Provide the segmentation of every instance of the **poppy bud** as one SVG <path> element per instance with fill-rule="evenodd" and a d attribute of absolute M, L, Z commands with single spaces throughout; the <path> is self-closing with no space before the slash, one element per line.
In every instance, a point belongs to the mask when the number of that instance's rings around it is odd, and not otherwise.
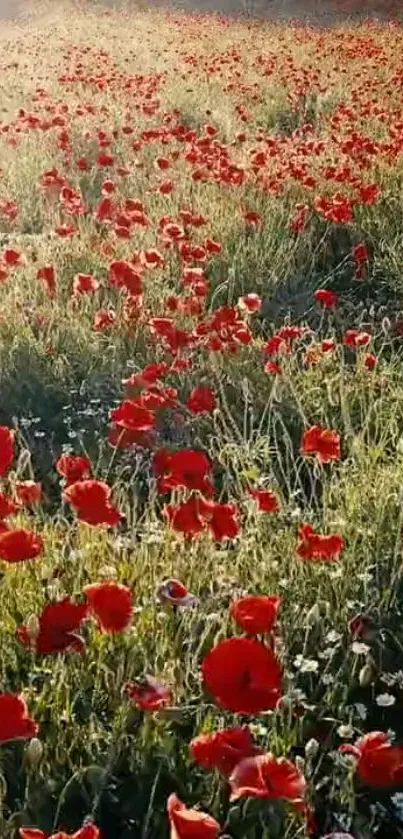
<path fill-rule="evenodd" d="M 295 758 L 295 764 L 300 773 L 304 773 L 305 765 L 305 759 L 298 755 Z"/>
<path fill-rule="evenodd" d="M 43 755 L 44 748 L 42 743 L 40 739 L 34 736 L 30 741 L 26 751 L 26 758 L 29 765 L 33 767 L 37 765 L 40 761 Z"/>
<path fill-rule="evenodd" d="M 319 622 L 321 617 L 319 605 L 316 602 L 311 608 L 306 615 L 305 620 L 305 624 L 308 628 L 312 627 Z"/>
<path fill-rule="evenodd" d="M 305 749 L 305 755 L 307 760 L 314 760 L 318 753 L 319 749 L 319 743 L 315 738 L 311 738 L 306 744 Z"/>
<path fill-rule="evenodd" d="M 28 637 L 31 643 L 34 644 L 38 637 L 40 632 L 40 625 L 38 617 L 34 614 L 31 614 L 28 619 L 26 623 L 26 629 Z"/>
<path fill-rule="evenodd" d="M 359 683 L 361 687 L 366 687 L 370 685 L 373 680 L 373 670 L 370 664 L 366 663 L 361 669 L 359 673 Z"/>

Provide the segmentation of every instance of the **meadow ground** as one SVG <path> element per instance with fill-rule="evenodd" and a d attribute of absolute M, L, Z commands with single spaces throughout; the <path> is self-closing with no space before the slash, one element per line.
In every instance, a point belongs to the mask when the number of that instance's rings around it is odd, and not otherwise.
<path fill-rule="evenodd" d="M 402 507 L 403 441 L 403 28 L 397 23 L 344 23 L 331 29 L 161 10 L 115 10 L 77 4 L 40 6 L 32 15 L 2 23 L 0 43 L 0 835 L 6 839 L 37 839 L 74 834 L 77 839 L 214 839 L 288 839 L 348 835 L 358 839 L 403 836 L 403 752 Z"/>

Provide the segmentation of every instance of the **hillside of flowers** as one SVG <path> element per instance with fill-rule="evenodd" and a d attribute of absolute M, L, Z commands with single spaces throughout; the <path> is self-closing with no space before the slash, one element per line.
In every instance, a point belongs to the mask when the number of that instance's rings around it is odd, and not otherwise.
<path fill-rule="evenodd" d="M 159 10 L 111 10 L 99 6 L 44 4 L 33 16 L 1 24 L 0 47 L 0 837 L 7 839 L 397 839 L 403 836 L 403 30 L 398 21 L 345 23 L 328 28 L 295 22 L 270 22 Z"/>

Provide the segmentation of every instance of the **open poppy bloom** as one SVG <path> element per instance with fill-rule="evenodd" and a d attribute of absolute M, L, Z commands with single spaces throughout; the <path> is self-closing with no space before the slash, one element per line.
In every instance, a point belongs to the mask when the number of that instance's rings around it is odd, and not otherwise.
<path fill-rule="evenodd" d="M 15 434 L 14 431 L 5 426 L 0 426 L 0 478 L 6 474 L 10 467 L 14 458 L 14 438 Z"/>
<path fill-rule="evenodd" d="M 69 834 L 59 831 L 51 835 L 47 834 L 40 830 L 32 828 L 20 828 L 19 833 L 20 839 L 101 839 L 101 835 L 99 830 L 93 823 L 89 822 L 73 834 Z"/>
<path fill-rule="evenodd" d="M 109 328 L 114 326 L 116 322 L 117 318 L 116 313 L 114 309 L 108 308 L 110 309 L 101 309 L 96 312 L 94 317 L 93 328 L 94 332 L 102 332 Z"/>
<path fill-rule="evenodd" d="M 375 787 L 390 787 L 401 785 L 403 781 L 403 746 L 391 745 L 386 734 L 382 732 L 370 732 L 358 740 L 355 745 L 347 744 L 340 746 L 339 752 L 346 754 L 351 754 L 357 758 L 356 771 L 361 781 L 368 786 Z"/>
<path fill-rule="evenodd" d="M 216 541 L 221 541 L 225 539 L 233 539 L 238 535 L 240 527 L 237 517 L 239 513 L 238 506 L 234 503 L 223 503 L 215 502 L 209 499 L 199 498 L 200 513 L 212 535 Z"/>
<path fill-rule="evenodd" d="M 111 263 L 109 267 L 108 280 L 109 284 L 126 290 L 127 293 L 133 296 L 138 296 L 142 294 L 142 284 L 141 275 L 138 269 L 136 270 L 132 264 L 124 260 L 119 260 Z"/>
<path fill-rule="evenodd" d="M 204 413 L 212 413 L 216 406 L 216 399 L 212 390 L 207 386 L 200 385 L 192 390 L 189 396 L 186 404 L 189 411 L 196 415 Z"/>
<path fill-rule="evenodd" d="M 255 293 L 250 293 L 243 296 L 238 299 L 238 306 L 242 309 L 246 310 L 250 313 L 254 313 L 258 311 L 261 307 L 262 303 L 262 299 Z"/>
<path fill-rule="evenodd" d="M 314 297 L 317 303 L 323 308 L 328 309 L 336 308 L 338 304 L 338 296 L 332 290 L 328 289 L 321 288 L 314 292 Z"/>
<path fill-rule="evenodd" d="M 184 449 L 171 453 L 164 449 L 160 449 L 155 454 L 153 460 L 154 471 L 158 476 L 158 491 L 164 493 L 176 488 L 181 487 L 199 491 L 206 495 L 212 495 L 213 489 L 210 477 L 211 465 L 209 459 L 203 452 L 190 449 Z"/>
<path fill-rule="evenodd" d="M 66 479 L 67 486 L 78 481 L 80 481 L 89 477 L 91 472 L 91 464 L 88 458 L 84 456 L 68 454 L 62 454 L 56 462 L 56 469 L 59 474 Z"/>
<path fill-rule="evenodd" d="M 299 804 L 304 798 L 306 783 L 303 775 L 292 762 L 284 758 L 278 758 L 270 753 L 246 758 L 237 765 L 230 777 L 231 799 L 233 801 L 245 796 L 269 799 L 286 799 Z"/>
<path fill-rule="evenodd" d="M 25 528 L 20 528 L 0 532 L 0 559 L 9 563 L 16 563 L 36 558 L 43 552 L 44 544 L 41 536 Z"/>
<path fill-rule="evenodd" d="M 205 530 L 209 530 L 216 541 L 235 538 L 239 532 L 239 523 L 237 519 L 238 511 L 237 505 L 233 503 L 223 504 L 198 496 L 192 496 L 188 500 L 177 505 L 166 505 L 164 512 L 168 519 L 172 529 L 190 538 L 200 534 Z"/>
<path fill-rule="evenodd" d="M 238 599 L 231 604 L 231 615 L 242 630 L 248 634 L 253 635 L 269 633 L 271 632 L 276 621 L 278 609 L 281 604 L 281 598 L 277 596 L 263 595 L 250 595 Z"/>
<path fill-rule="evenodd" d="M 270 649 L 255 639 L 240 637 L 234 637 L 219 642 L 205 657 L 202 664 L 203 679 L 205 686 L 220 706 L 236 713 L 258 713 L 265 710 L 274 710 L 280 697 L 282 685 L 282 674 L 280 664 Z"/>
<path fill-rule="evenodd" d="M 146 432 L 153 428 L 155 424 L 155 417 L 152 412 L 141 405 L 138 400 L 125 400 L 115 409 L 111 411 L 110 415 L 111 419 L 116 426 L 129 431 Z"/>
<path fill-rule="evenodd" d="M 54 297 L 56 290 L 56 278 L 55 271 L 54 267 L 49 265 L 43 267 L 37 271 L 37 279 L 42 280 L 45 282 L 49 296 Z"/>
<path fill-rule="evenodd" d="M 18 266 L 24 264 L 24 258 L 20 252 L 12 248 L 7 248 L 2 255 L 2 260 L 6 266 Z"/>
<path fill-rule="evenodd" d="M 343 336 L 343 344 L 348 347 L 355 349 L 369 345 L 371 338 L 370 334 L 365 331 L 358 330 L 353 328 L 353 329 L 347 329 Z"/>
<path fill-rule="evenodd" d="M 144 710 L 153 711 L 157 711 L 166 706 L 172 704 L 173 699 L 171 690 L 152 676 L 148 675 L 141 681 L 126 685 L 126 694 L 134 703 Z"/>
<path fill-rule="evenodd" d="M 302 454 L 315 454 L 321 463 L 326 463 L 332 460 L 339 460 L 341 455 L 340 450 L 340 437 L 339 433 L 331 429 L 323 428 L 316 424 L 305 431 L 302 438 L 300 450 Z"/>
<path fill-rule="evenodd" d="M 131 591 L 127 586 L 113 582 L 102 582 L 102 583 L 87 585 L 84 589 L 91 611 L 93 611 L 97 618 L 99 627 L 103 632 L 120 632 L 127 628 L 131 621 L 133 610 L 133 599 Z"/>
<path fill-rule="evenodd" d="M 95 293 L 99 288 L 99 282 L 93 275 L 89 274 L 82 273 L 78 273 L 74 278 L 73 283 L 73 296 L 77 297 L 79 295 L 91 293 Z"/>
<path fill-rule="evenodd" d="M 78 519 L 92 526 L 103 525 L 110 527 L 116 526 L 122 520 L 123 516 L 114 505 L 110 502 L 111 489 L 106 483 L 94 480 L 81 480 L 70 485 L 63 491 L 63 499 L 75 508 Z"/>
<path fill-rule="evenodd" d="M 19 639 L 25 646 L 34 650 L 38 654 L 50 654 L 73 650 L 81 653 L 84 648 L 84 641 L 78 634 L 79 628 L 88 615 L 88 604 L 76 604 L 67 596 L 59 601 L 47 604 L 38 618 L 37 630 L 33 633 L 26 624 L 17 628 L 17 635 Z"/>
<path fill-rule="evenodd" d="M 187 588 L 178 579 L 171 578 L 162 582 L 158 589 L 157 594 L 158 599 L 163 603 L 168 603 L 175 606 L 184 607 L 196 605 L 198 602 L 198 598 L 188 592 Z"/>
<path fill-rule="evenodd" d="M 24 481 L 17 481 L 15 485 L 16 496 L 19 502 L 23 505 L 29 507 L 39 503 L 40 499 L 41 499 L 42 489 L 41 483 L 30 480 Z"/>
<path fill-rule="evenodd" d="M 331 561 L 337 559 L 344 547 L 344 540 L 339 534 L 323 535 L 316 533 L 310 524 L 302 524 L 299 529 L 299 541 L 296 548 L 296 552 L 301 559 L 312 560 L 323 560 Z"/>
<path fill-rule="evenodd" d="M 199 810 L 187 808 L 174 793 L 168 799 L 167 807 L 169 819 L 171 827 L 171 832 L 170 839 L 217 839 L 220 831 L 220 826 L 216 820 L 209 815 Z"/>
<path fill-rule="evenodd" d="M 241 760 L 261 753 L 253 742 L 250 730 L 247 726 L 225 729 L 196 737 L 190 743 L 190 752 L 194 760 L 200 765 L 209 770 L 217 770 L 225 776 L 229 776 Z"/>
<path fill-rule="evenodd" d="M 30 738 L 36 735 L 39 727 L 34 720 L 29 717 L 27 707 L 24 698 L 19 695 L 8 693 L 0 694 L 0 743 L 2 743 L 17 739 L 25 739 Z"/>
<path fill-rule="evenodd" d="M 200 499 L 193 494 L 188 500 L 176 505 L 169 504 L 164 507 L 164 514 L 167 518 L 172 529 L 177 533 L 181 533 L 189 539 L 201 534 L 205 530 L 206 524 L 201 514 Z"/>
<path fill-rule="evenodd" d="M 259 512 L 277 512 L 280 507 L 278 499 L 274 493 L 267 489 L 249 488 L 249 493 L 256 502 Z"/>
<path fill-rule="evenodd" d="M 365 368 L 369 370 L 373 370 L 376 367 L 377 363 L 377 357 L 372 353 L 367 353 L 364 358 L 364 364 Z"/>
<path fill-rule="evenodd" d="M 156 384 L 159 379 L 166 375 L 169 369 L 168 365 L 165 363 L 150 363 L 137 373 L 132 374 L 129 378 L 123 379 L 122 382 L 127 388 L 133 388 L 137 387 L 146 389 Z"/>

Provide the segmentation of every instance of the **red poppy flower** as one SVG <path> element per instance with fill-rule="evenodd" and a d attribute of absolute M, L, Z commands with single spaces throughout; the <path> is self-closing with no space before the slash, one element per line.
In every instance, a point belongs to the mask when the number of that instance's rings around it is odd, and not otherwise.
<path fill-rule="evenodd" d="M 111 263 L 109 267 L 108 280 L 110 285 L 125 289 L 131 296 L 140 296 L 142 293 L 142 283 L 141 276 L 137 270 L 128 262 L 124 260 L 119 260 Z"/>
<path fill-rule="evenodd" d="M 20 252 L 12 248 L 9 248 L 4 251 L 2 256 L 2 260 L 6 266 L 17 266 L 23 264 L 23 258 Z"/>
<path fill-rule="evenodd" d="M 117 317 L 115 310 L 111 309 L 100 309 L 95 313 L 93 327 L 94 332 L 100 332 L 104 331 L 109 328 L 113 327 L 116 323 Z"/>
<path fill-rule="evenodd" d="M 67 596 L 60 600 L 46 605 L 38 619 L 37 632 L 32 633 L 26 624 L 17 628 L 17 635 L 20 641 L 28 648 L 32 648 L 39 654 L 46 654 L 57 653 L 69 650 L 80 652 L 84 649 L 84 640 L 76 633 L 83 621 L 87 618 L 89 609 L 87 604 L 76 604 Z"/>
<path fill-rule="evenodd" d="M 141 405 L 138 400 L 125 400 L 115 409 L 110 412 L 111 420 L 119 427 L 128 430 L 140 431 L 145 432 L 151 430 L 155 424 L 155 416 L 151 411 Z"/>
<path fill-rule="evenodd" d="M 381 196 L 382 192 L 380 187 L 376 184 L 366 184 L 359 188 L 358 191 L 359 198 L 362 204 L 371 205 Z"/>
<path fill-rule="evenodd" d="M 171 827 L 170 839 L 217 839 L 220 831 L 220 826 L 216 820 L 209 815 L 201 811 L 194 809 L 188 809 L 179 799 L 174 793 L 168 799 L 167 807 L 169 819 Z"/>
<path fill-rule="evenodd" d="M 207 456 L 202 452 L 190 449 L 185 449 L 172 453 L 160 448 L 155 454 L 153 460 L 154 470 L 158 476 L 158 491 L 164 493 L 178 487 L 183 487 L 193 490 L 197 490 L 207 495 L 212 495 L 213 489 L 209 475 L 212 467 Z"/>
<path fill-rule="evenodd" d="M 141 252 L 140 257 L 141 262 L 148 267 L 163 267 L 165 262 L 163 256 L 156 248 L 150 248 Z"/>
<path fill-rule="evenodd" d="M 110 501 L 111 489 L 106 483 L 94 480 L 82 480 L 69 485 L 64 491 L 63 499 L 74 507 L 79 520 L 94 526 L 99 525 L 105 525 L 109 527 L 115 526 L 122 520 L 123 516 Z"/>
<path fill-rule="evenodd" d="M 278 610 L 281 604 L 281 598 L 276 596 L 262 595 L 251 595 L 240 598 L 232 603 L 230 611 L 232 616 L 240 628 L 245 632 L 251 635 L 262 634 L 271 632 L 276 621 Z"/>
<path fill-rule="evenodd" d="M 161 194 L 166 195 L 170 194 L 173 190 L 174 185 L 172 180 L 167 178 L 160 181 L 157 187 L 157 189 Z"/>
<path fill-rule="evenodd" d="M 199 498 L 199 502 L 201 509 L 201 514 L 211 532 L 213 538 L 217 541 L 221 541 L 227 539 L 233 539 L 238 535 L 240 528 L 237 518 L 239 511 L 237 505 L 233 503 L 227 503 L 225 504 Z"/>
<path fill-rule="evenodd" d="M 31 828 L 20 828 L 19 833 L 20 839 L 101 839 L 100 830 L 92 823 L 88 822 L 80 829 L 72 834 L 66 834 L 68 833 L 58 831 L 57 833 L 50 835 L 44 833 L 43 831 Z"/>
<path fill-rule="evenodd" d="M 173 699 L 171 690 L 152 676 L 148 675 L 141 681 L 126 685 L 126 693 L 131 700 L 143 710 L 157 711 L 167 705 L 172 704 Z"/>
<path fill-rule="evenodd" d="M 151 363 L 144 368 L 144 369 L 127 379 L 123 379 L 122 382 L 127 388 L 133 388 L 137 387 L 142 388 L 148 388 L 152 386 L 169 371 L 168 364 L 162 363 Z"/>
<path fill-rule="evenodd" d="M 216 399 L 212 390 L 207 386 L 200 385 L 200 386 L 194 388 L 191 392 L 186 403 L 188 410 L 195 414 L 208 413 L 212 413 L 216 406 Z"/>
<path fill-rule="evenodd" d="M 348 622 L 348 627 L 349 631 L 355 640 L 372 641 L 376 634 L 376 626 L 372 618 L 368 615 L 362 613 L 358 613 Z"/>
<path fill-rule="evenodd" d="M 225 729 L 196 737 L 190 743 L 190 752 L 194 760 L 203 767 L 210 770 L 216 769 L 225 776 L 229 776 L 239 762 L 244 759 L 261 753 L 259 749 L 254 745 L 250 730 L 247 726 Z"/>
<path fill-rule="evenodd" d="M 352 255 L 355 261 L 359 263 L 367 261 L 369 257 L 368 249 L 365 243 L 361 242 L 352 248 Z"/>
<path fill-rule="evenodd" d="M 265 365 L 264 370 L 267 374 L 268 373 L 275 375 L 282 375 L 282 369 L 279 363 L 271 361 L 268 361 Z"/>
<path fill-rule="evenodd" d="M 247 758 L 236 766 L 230 778 L 231 794 L 232 801 L 244 796 L 272 799 L 285 799 L 295 802 L 301 802 L 305 794 L 306 784 L 305 778 L 293 763 L 284 758 L 276 758 L 273 754 L 270 753 Z"/>
<path fill-rule="evenodd" d="M 60 457 L 56 463 L 56 469 L 59 474 L 66 479 L 67 487 L 71 484 L 89 477 L 91 470 L 91 463 L 87 457 L 76 455 L 65 454 L 60 456 Z"/>
<path fill-rule="evenodd" d="M 133 610 L 133 598 L 130 589 L 126 586 L 113 582 L 104 582 L 102 583 L 87 585 L 84 589 L 90 608 L 96 615 L 100 629 L 106 632 L 120 632 L 127 628 L 131 621 Z"/>
<path fill-rule="evenodd" d="M 263 489 L 259 489 L 249 488 L 249 494 L 253 497 L 257 504 L 259 511 L 264 512 L 277 512 L 280 508 L 278 499 L 274 493 L 269 490 Z"/>
<path fill-rule="evenodd" d="M 371 353 L 369 353 L 365 355 L 364 360 L 364 364 L 365 368 L 369 370 L 373 370 L 376 367 L 377 363 L 377 359 L 375 355 Z"/>
<path fill-rule="evenodd" d="M 208 253 L 215 254 L 219 254 L 222 250 L 222 244 L 216 241 L 209 238 L 207 238 L 204 243 L 204 245 Z"/>
<path fill-rule="evenodd" d="M 198 603 L 198 598 L 188 592 L 186 586 L 178 580 L 173 578 L 171 578 L 162 582 L 158 589 L 157 596 L 162 603 L 168 603 L 175 606 L 183 607 L 192 606 Z"/>
<path fill-rule="evenodd" d="M 42 491 L 41 483 L 30 480 L 24 481 L 17 481 L 15 485 L 16 496 L 19 502 L 25 506 L 32 506 L 40 502 Z"/>
<path fill-rule="evenodd" d="M 371 732 L 358 740 L 355 745 L 341 745 L 340 752 L 351 754 L 357 758 L 356 771 L 363 783 L 372 787 L 386 787 L 400 785 L 403 781 L 403 746 L 395 746 L 391 745 L 386 734 L 382 732 Z"/>
<path fill-rule="evenodd" d="M 338 304 L 338 296 L 332 290 L 328 289 L 319 289 L 314 292 L 314 297 L 317 303 L 324 308 L 329 309 L 336 308 Z"/>
<path fill-rule="evenodd" d="M 56 291 L 56 287 L 55 270 L 53 266 L 45 266 L 37 271 L 37 279 L 43 280 L 45 283 L 50 297 L 54 297 Z"/>
<path fill-rule="evenodd" d="M 261 307 L 262 303 L 262 299 L 258 295 L 254 293 L 250 293 L 243 296 L 238 299 L 238 306 L 242 309 L 246 310 L 250 313 L 254 313 L 258 311 Z"/>
<path fill-rule="evenodd" d="M 88 293 L 95 293 L 99 288 L 99 281 L 95 277 L 90 274 L 79 273 L 74 277 L 73 284 L 73 295 L 75 296 Z"/>
<path fill-rule="evenodd" d="M 262 219 L 261 214 L 255 211 L 251 211 L 243 210 L 243 216 L 246 223 L 251 226 L 257 226 L 261 223 Z"/>
<path fill-rule="evenodd" d="M 1 743 L 17 739 L 24 739 L 33 737 L 37 733 L 39 726 L 29 717 L 27 707 L 23 696 L 8 693 L 4 693 L 0 695 L 0 741 Z"/>
<path fill-rule="evenodd" d="M 17 505 L 2 492 L 0 490 L 0 519 L 1 521 L 9 516 L 14 514 L 18 509 Z"/>
<path fill-rule="evenodd" d="M 103 167 L 112 167 L 114 164 L 114 157 L 111 155 L 105 152 L 100 152 L 97 158 L 97 162 L 98 166 Z"/>
<path fill-rule="evenodd" d="M 0 426 L 0 477 L 4 476 L 9 469 L 14 458 L 14 438 L 15 432 L 7 427 L 5 426 Z"/>
<path fill-rule="evenodd" d="M 136 445 L 145 448 L 151 448 L 153 444 L 153 440 L 150 434 L 134 430 L 124 429 L 119 426 L 112 426 L 109 431 L 108 436 L 108 441 L 110 445 L 121 449 L 126 449 Z"/>
<path fill-rule="evenodd" d="M 321 348 L 322 352 L 326 353 L 334 351 L 336 346 L 334 339 L 330 338 L 328 339 L 324 339 L 321 343 Z"/>
<path fill-rule="evenodd" d="M 339 534 L 323 535 L 316 533 L 310 524 L 302 524 L 299 529 L 299 542 L 295 551 L 301 559 L 330 561 L 336 559 L 344 548 L 344 540 Z"/>
<path fill-rule="evenodd" d="M 73 225 L 62 224 L 55 228 L 55 232 L 59 237 L 63 238 L 67 238 L 73 236 L 77 232 L 77 228 Z"/>
<path fill-rule="evenodd" d="M 365 346 L 370 342 L 371 338 L 370 334 L 364 331 L 361 331 L 357 329 L 349 329 L 344 333 L 343 338 L 343 344 L 354 349 Z"/>
<path fill-rule="evenodd" d="M 193 495 L 186 501 L 175 505 L 169 504 L 164 507 L 164 513 L 168 519 L 171 528 L 175 531 L 183 534 L 190 538 L 200 534 L 205 530 L 206 524 L 201 514 L 199 497 Z"/>
<path fill-rule="evenodd" d="M 152 333 L 159 338 L 163 339 L 164 344 L 166 344 L 171 353 L 174 354 L 185 347 L 191 345 L 194 341 L 193 336 L 189 333 L 182 329 L 178 329 L 174 324 L 172 320 L 168 318 L 155 318 L 150 318 L 149 325 Z"/>
<path fill-rule="evenodd" d="M 274 709 L 281 694 L 282 676 L 280 665 L 271 650 L 255 639 L 235 637 L 220 642 L 207 654 L 202 663 L 203 680 L 206 687 L 220 706 L 237 713 L 258 713 L 265 710 Z"/>
<path fill-rule="evenodd" d="M 36 558 L 43 552 L 44 546 L 42 538 L 37 534 L 24 528 L 19 528 L 0 533 L 0 559 L 9 563 L 16 563 Z"/>
<path fill-rule="evenodd" d="M 340 459 L 341 454 L 340 449 L 340 437 L 339 433 L 331 429 L 325 428 L 315 425 L 305 431 L 302 438 L 300 450 L 302 454 L 315 454 L 321 463 L 326 463 L 331 461 Z"/>

